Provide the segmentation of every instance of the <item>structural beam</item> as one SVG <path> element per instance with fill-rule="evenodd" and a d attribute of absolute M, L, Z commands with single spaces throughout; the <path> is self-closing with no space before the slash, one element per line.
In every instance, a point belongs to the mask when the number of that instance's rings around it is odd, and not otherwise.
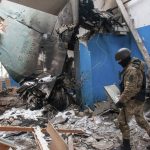
<path fill-rule="evenodd" d="M 142 39 L 139 34 L 137 30 L 136 30 L 132 21 L 130 18 L 130 17 L 122 1 L 123 0 L 116 0 L 118 6 L 128 26 L 133 36 L 140 51 L 148 67 L 148 70 L 150 70 L 150 57 L 148 51 L 145 46 L 142 40 Z"/>

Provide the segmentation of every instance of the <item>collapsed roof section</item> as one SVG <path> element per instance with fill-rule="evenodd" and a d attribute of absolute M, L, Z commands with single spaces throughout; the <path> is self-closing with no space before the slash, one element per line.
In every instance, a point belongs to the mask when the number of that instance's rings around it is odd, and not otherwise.
<path fill-rule="evenodd" d="M 54 0 L 56 1 L 52 0 L 41 0 L 43 1 L 39 0 L 31 0 L 33 1 L 29 0 L 8 0 L 12 2 L 13 2 L 29 7 L 39 10 L 43 11 L 44 12 L 52 14 L 57 16 L 59 13 L 64 7 L 69 0 Z"/>
<path fill-rule="evenodd" d="M 74 27 L 78 22 L 78 1 L 72 1 L 74 0 L 67 1 L 66 5 L 62 4 L 60 10 L 59 8 L 59 12 L 55 15 L 47 13 L 28 7 L 19 4 L 4 0 L 0 1 L 0 9 L 1 25 L 4 26 L 2 31 L 3 31 L 0 35 L 0 60 L 12 78 L 19 82 L 24 81 L 21 83 L 28 83 L 28 81 L 37 81 L 37 79 L 42 78 L 49 76 L 56 77 L 63 73 L 62 72 L 67 55 L 67 48 L 65 47 L 66 43 L 61 39 L 59 34 L 57 33 L 59 28 L 63 27 L 64 25 L 68 25 L 72 24 Z M 52 90 L 55 83 L 51 81 L 40 83 L 40 85 L 44 91 L 42 91 L 42 99 L 48 98 L 50 95 Z M 27 96 L 31 96 L 35 94 L 33 92 L 39 88 L 39 83 L 37 86 L 37 82 L 34 82 L 33 89 L 32 91 L 30 85 L 28 88 L 30 92 Z M 68 40 L 72 35 L 73 34 L 68 34 Z M 20 94 L 24 94 L 24 92 Z"/>
<path fill-rule="evenodd" d="M 50 73 L 56 75 L 60 74 L 63 66 L 66 55 L 66 50 L 64 44 L 59 38 L 58 34 L 56 32 L 58 28 L 65 24 L 72 24 L 77 21 L 77 15 L 74 14 L 78 11 L 74 8 L 75 4 L 70 1 L 66 4 L 66 3 L 61 4 L 61 3 L 57 3 L 61 5 L 57 11 L 59 11 L 58 16 L 50 14 L 34 9 L 8 1 L 2 0 L 0 3 L 0 17 L 3 19 L 3 23 L 6 29 L 0 35 L 1 40 L 0 47 L 0 53 L 1 51 L 0 59 L 2 63 L 5 67 L 9 73 L 16 81 L 20 81 L 22 78 L 27 77 L 33 74 L 36 74 L 37 70 L 43 72 L 44 69 Z M 39 1 L 34 4 L 40 4 Z M 62 59 L 59 58 L 62 57 Z"/>

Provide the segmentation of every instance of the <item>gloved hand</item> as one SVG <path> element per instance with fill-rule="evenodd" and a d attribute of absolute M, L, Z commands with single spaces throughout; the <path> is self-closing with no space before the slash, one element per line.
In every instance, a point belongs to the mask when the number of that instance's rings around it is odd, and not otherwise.
<path fill-rule="evenodd" d="M 116 103 L 116 107 L 121 108 L 125 107 L 125 104 L 123 102 L 119 101 Z"/>

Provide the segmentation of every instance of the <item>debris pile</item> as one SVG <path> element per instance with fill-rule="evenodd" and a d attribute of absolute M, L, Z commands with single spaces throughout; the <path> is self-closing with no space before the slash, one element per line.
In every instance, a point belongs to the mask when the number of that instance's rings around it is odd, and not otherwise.
<path fill-rule="evenodd" d="M 107 32 L 115 32 L 115 28 L 118 27 L 124 27 L 119 22 L 118 20 L 120 19 L 115 18 L 115 16 L 112 11 L 99 11 L 99 10 L 94 8 L 94 5 L 92 0 L 87 0 L 89 1 L 80 1 L 79 11 L 80 15 L 79 20 L 80 25 L 84 28 L 91 31 L 95 31 L 104 33 Z"/>
<path fill-rule="evenodd" d="M 0 114 L 1 112 L 0 121 L 0 136 L 4 141 L 6 145 L 10 142 L 12 146 L 22 150 L 36 150 L 40 147 L 42 149 L 47 150 L 52 148 L 61 143 L 64 147 L 69 147 L 69 150 L 115 150 L 122 142 L 122 136 L 120 131 L 118 128 L 116 119 L 118 112 L 110 101 L 95 104 L 95 107 L 92 111 L 89 107 L 82 111 L 80 107 L 75 105 L 77 102 L 77 88 L 79 88 L 75 80 L 75 72 L 73 67 L 74 58 L 67 55 L 67 49 L 71 49 L 75 51 L 75 44 L 78 40 L 77 36 L 79 28 L 81 27 L 89 31 L 82 37 L 86 36 L 88 38 L 96 32 L 105 33 L 110 33 L 115 32 L 116 27 L 124 27 L 119 21 L 119 18 L 116 18 L 111 10 L 107 11 L 99 11 L 95 9 L 92 0 L 87 1 L 81 0 L 79 6 L 79 24 L 69 24 L 61 23 L 57 30 L 55 26 L 53 29 L 55 33 L 47 33 L 43 35 L 40 45 L 40 49 L 38 61 L 39 65 L 36 69 L 40 72 L 27 76 L 21 76 L 21 86 L 17 91 L 20 97 L 20 99 L 16 96 L 9 95 L 10 92 L 14 93 L 13 89 L 8 89 L 0 93 L 1 98 L 0 103 Z M 133 118 L 130 124 L 131 128 L 132 145 L 133 150 L 145 150 L 150 140 L 145 132 L 137 126 Z M 3 19 L 0 17 L 0 32 L 3 32 Z M 68 18 L 65 16 L 60 16 L 58 22 L 64 18 Z M 57 132 L 61 133 L 61 138 L 57 133 Z M 145 115 L 148 117 L 150 112 Z M 69 12 L 66 7 L 65 11 Z M 3 141 L 0 138 L 0 143 Z M 5 111 L 6 109 L 10 110 Z"/>
<path fill-rule="evenodd" d="M 43 109 L 36 111 L 12 108 L 11 110 L 5 112 L 0 118 L 0 122 L 1 126 L 6 126 L 7 127 L 11 126 L 30 127 L 34 127 L 37 129 L 38 125 L 41 129 L 46 127 L 49 120 L 54 126 L 58 131 L 64 131 L 60 133 L 67 144 L 70 139 L 72 143 L 73 141 L 73 146 L 75 150 L 88 150 L 86 149 L 93 150 L 110 150 L 115 149 L 121 144 L 122 138 L 120 130 L 116 126 L 114 120 L 117 116 L 117 111 L 104 111 L 107 113 L 100 113 L 103 115 L 94 115 L 95 111 L 94 112 L 89 108 L 82 112 L 80 112 L 78 106 L 73 105 L 63 112 L 52 112 L 52 117 L 50 111 L 47 119 L 43 114 Z M 21 132 L 0 132 L 0 137 L 9 140 L 15 144 L 19 148 L 20 146 L 22 150 L 31 149 L 36 150 L 37 146 L 34 137 L 31 133 Z M 130 124 L 131 128 L 131 134 L 132 140 L 132 144 L 133 150 L 145 150 L 150 140 L 144 130 L 143 130 L 136 125 L 136 123 L 133 119 Z M 45 133 L 43 137 L 49 144 L 51 140 L 50 137 Z M 98 104 L 96 109 L 100 109 L 98 107 L 102 105 Z M 2 131 L 1 128 L 0 126 L 0 130 Z"/>
<path fill-rule="evenodd" d="M 23 103 L 22 102 L 17 96 L 13 95 L 9 95 L 5 96 L 0 96 L 0 114 L 2 114 L 7 110 L 13 108 L 11 107 L 16 107 L 17 108 L 23 106 Z"/>
<path fill-rule="evenodd" d="M 74 76 L 73 72 L 71 67 L 72 67 L 73 58 L 67 58 L 64 67 L 63 72 L 58 76 L 52 76 L 48 73 L 43 73 L 37 76 L 37 75 L 30 76 L 29 78 L 25 78 L 20 84 L 21 84 L 21 87 L 17 91 L 20 97 L 23 101 L 27 103 L 26 107 L 32 109 L 30 110 L 34 110 L 41 109 L 43 106 L 46 107 L 46 105 L 50 104 L 58 110 L 61 111 L 65 109 L 71 104 L 75 104 L 76 98 L 76 92 L 75 88 L 76 88 Z"/>

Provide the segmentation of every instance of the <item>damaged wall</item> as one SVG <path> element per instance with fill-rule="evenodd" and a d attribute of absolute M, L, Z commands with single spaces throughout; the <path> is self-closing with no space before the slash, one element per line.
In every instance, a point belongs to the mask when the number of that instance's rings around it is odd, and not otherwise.
<path fill-rule="evenodd" d="M 128 0 L 121 0 L 124 2 L 127 2 L 126 4 L 125 5 L 128 12 L 133 20 L 135 24 L 135 27 L 138 28 L 145 26 L 149 26 L 150 24 L 150 20 L 146 18 L 149 18 L 150 8 L 149 10 L 150 2 L 149 0 L 132 0 L 128 2 L 127 3 Z M 117 7 L 116 1 L 114 0 L 94 0 L 95 7 L 99 9 L 100 10 L 105 11 L 109 9 Z M 118 11 L 115 12 L 118 13 Z"/>
<path fill-rule="evenodd" d="M 89 105 L 93 103 L 93 99 L 92 86 L 93 88 L 92 83 L 92 72 L 91 67 L 92 69 L 91 62 L 91 55 L 86 42 L 81 42 L 79 48 L 80 46 L 80 52 L 79 56 L 80 60 L 79 59 L 80 69 L 80 74 L 79 72 L 80 76 L 78 77 L 82 80 L 79 80 L 81 91 L 82 98 L 83 104 Z M 78 65 L 77 69 L 79 67 Z"/>
<path fill-rule="evenodd" d="M 77 67 L 80 67 L 80 79 L 82 84 L 81 88 L 82 94 L 82 98 L 86 105 L 91 105 L 98 101 L 106 100 L 107 98 L 104 88 L 104 86 L 116 83 L 118 86 L 119 80 L 119 71 L 121 71 L 121 67 L 116 63 L 114 57 L 116 52 L 119 48 L 126 47 L 132 50 L 132 55 L 137 57 L 142 58 L 142 56 L 139 51 L 133 38 L 130 34 L 125 36 L 121 36 L 109 34 L 104 35 L 102 34 L 97 34 L 88 41 L 88 47 L 84 46 L 82 42 L 80 44 L 80 66 Z M 140 32 L 142 32 L 141 29 Z M 149 37 L 150 39 L 150 34 Z"/>
<path fill-rule="evenodd" d="M 117 50 L 122 47 L 127 47 L 131 49 L 132 50 L 132 54 L 138 57 L 142 58 L 142 57 L 131 34 L 121 36 L 109 34 L 105 35 L 104 34 L 100 34 L 93 37 L 88 41 L 88 45 L 87 50 L 84 50 L 80 45 L 80 52 L 83 57 L 79 59 L 83 59 L 85 60 L 80 60 L 80 68 L 81 82 L 86 73 L 83 68 L 85 61 L 86 61 L 85 57 L 87 54 L 85 56 L 85 51 L 89 50 L 91 65 L 92 66 L 88 66 L 87 70 L 91 70 L 91 76 L 93 76 L 87 79 L 90 84 L 91 85 L 81 84 L 83 85 L 82 90 L 82 95 L 83 101 L 85 101 L 87 105 L 92 105 L 94 102 L 104 100 L 106 99 L 106 95 L 104 89 L 104 85 L 110 85 L 108 84 L 118 83 L 119 79 L 118 78 L 118 72 L 121 68 L 117 65 L 114 59 L 114 55 Z M 149 52 L 150 54 L 150 41 L 149 43 L 150 35 L 150 22 L 149 18 L 150 10 L 149 8 L 150 2 L 149 0 L 132 0 L 125 5 L 129 13 L 135 24 L 135 26 L 139 33 L 145 45 Z M 95 0 L 95 6 L 101 10 L 107 10 L 107 9 L 116 7 L 116 5 L 115 0 L 112 1 L 108 0 L 103 1 Z M 87 93 L 91 95 L 87 97 Z M 82 45 L 82 43 L 79 44 Z M 85 82 L 84 79 L 83 82 Z"/>

